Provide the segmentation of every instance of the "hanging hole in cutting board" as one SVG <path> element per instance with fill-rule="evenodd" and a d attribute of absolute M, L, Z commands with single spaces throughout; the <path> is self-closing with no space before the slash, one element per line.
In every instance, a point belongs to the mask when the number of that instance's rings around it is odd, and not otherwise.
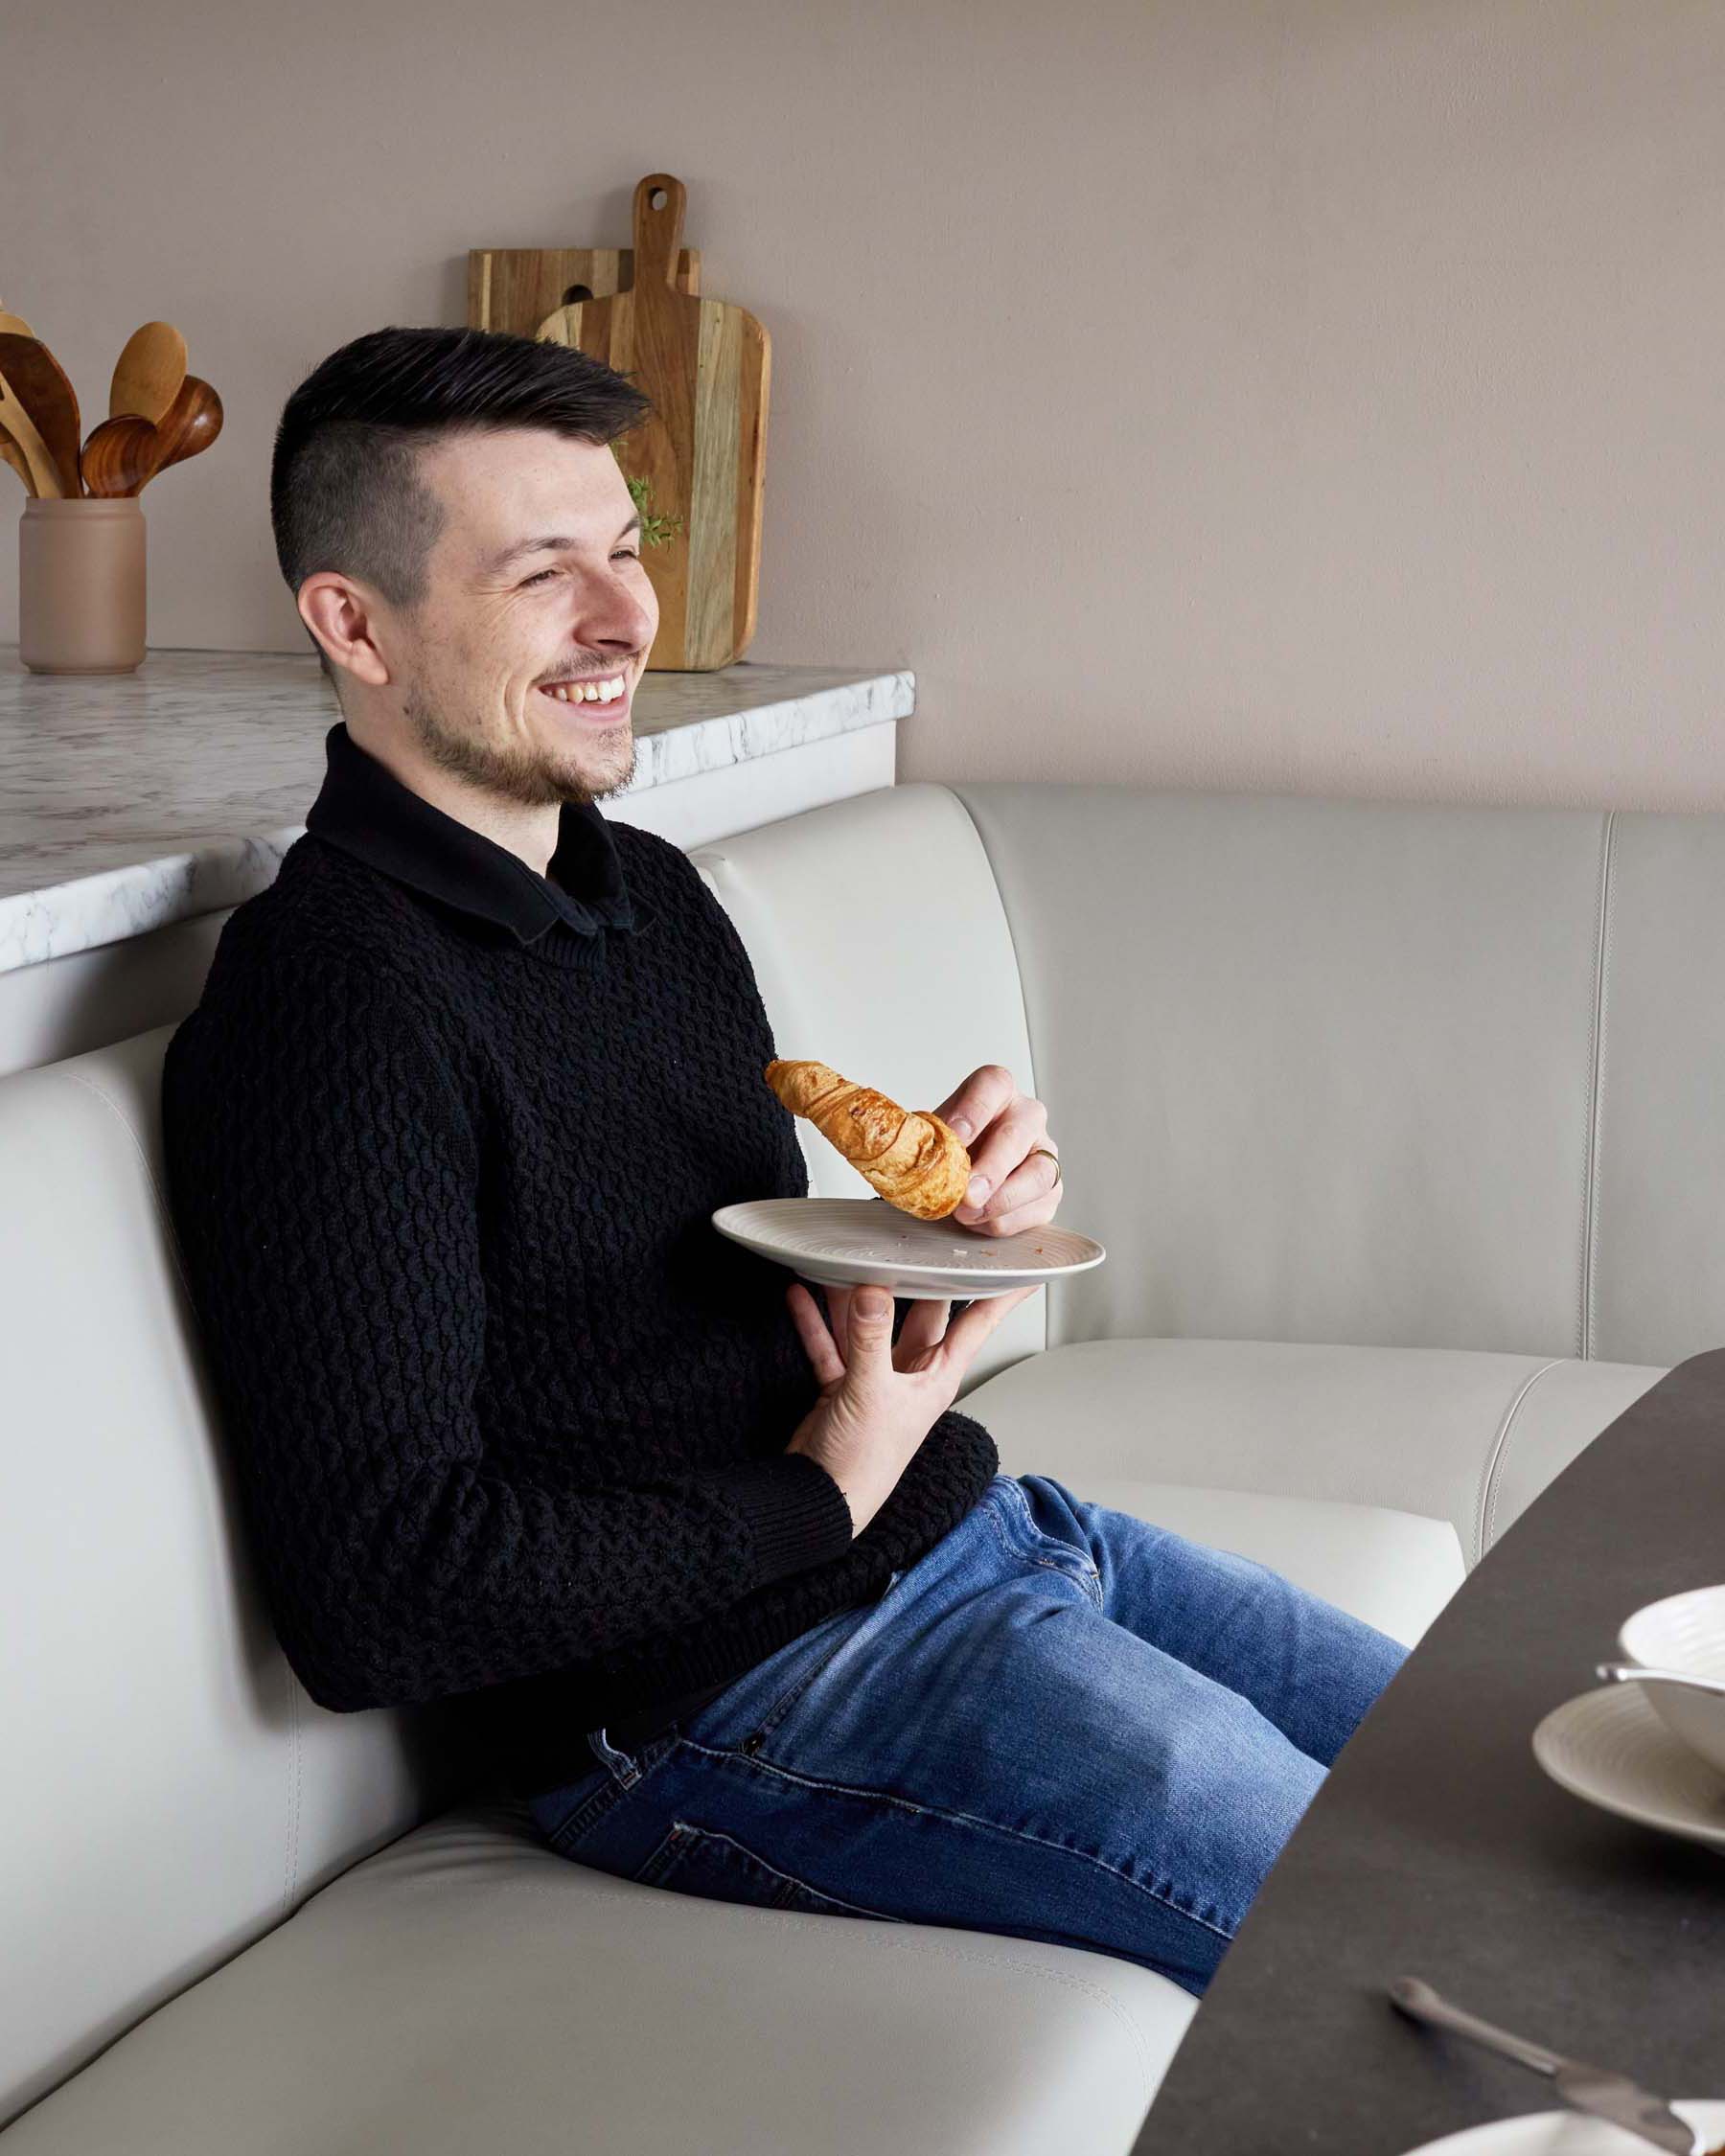
<path fill-rule="evenodd" d="M 584 303 L 592 299 L 594 295 L 588 287 L 577 284 L 570 287 L 564 293 L 560 304 L 564 306 Z"/>

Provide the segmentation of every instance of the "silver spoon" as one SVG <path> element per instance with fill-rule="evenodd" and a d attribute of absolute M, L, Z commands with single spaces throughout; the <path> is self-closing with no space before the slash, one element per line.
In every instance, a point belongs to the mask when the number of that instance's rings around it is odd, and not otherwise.
<path fill-rule="evenodd" d="M 1685 1686 L 1702 1692 L 1716 1695 L 1725 1695 L 1725 1681 L 1699 1677 L 1688 1673 L 1643 1666 L 1635 1663 L 1607 1662 L 1596 1665 L 1597 1676 L 1611 1681 L 1667 1682 Z"/>
<path fill-rule="evenodd" d="M 1570 2108 L 1601 2118 L 1677 2156 L 1702 2156 L 1704 2138 L 1660 2099 L 1624 2076 L 1571 2059 L 1497 2027 L 1451 2004 L 1421 1979 L 1406 1975 L 1390 1982 L 1387 1992 L 1395 2006 L 1412 2018 L 1460 2034 L 1552 2079 L 1553 2088 Z"/>

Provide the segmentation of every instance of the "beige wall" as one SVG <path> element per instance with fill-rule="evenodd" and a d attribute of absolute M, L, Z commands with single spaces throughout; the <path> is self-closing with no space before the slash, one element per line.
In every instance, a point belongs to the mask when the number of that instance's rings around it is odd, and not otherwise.
<path fill-rule="evenodd" d="M 53 345 L 96 418 L 118 346 L 142 319 L 172 318 L 228 410 L 216 449 L 150 486 L 150 641 L 159 646 L 308 648 L 272 560 L 265 499 L 270 435 L 291 384 L 337 343 L 383 322 L 460 322 L 470 245 L 623 242 L 633 181 L 662 168 L 685 180 L 705 289 L 756 310 L 774 345 L 759 628 L 748 658 L 912 666 L 921 707 L 902 730 L 901 776 L 1065 778 L 1364 795 L 1716 808 L 1725 804 L 1720 615 L 1725 363 L 1725 9 L 1713 0 L 662 0 L 649 9 L 552 0 L 303 0 L 292 8 L 229 0 L 59 1 L 11 13 L 0 96 L 7 194 L 0 294 Z M 15 490 L 0 524 L 0 637 L 16 637 Z"/>

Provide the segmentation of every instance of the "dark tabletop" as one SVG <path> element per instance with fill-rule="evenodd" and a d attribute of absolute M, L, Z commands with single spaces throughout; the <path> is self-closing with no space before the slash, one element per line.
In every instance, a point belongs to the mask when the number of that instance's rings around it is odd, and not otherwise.
<path fill-rule="evenodd" d="M 1463 2007 L 1559 2052 L 1628 2073 L 1664 2097 L 1725 2097 L 1725 1854 L 1602 1811 L 1553 1784 L 1532 1757 L 1530 1733 L 1549 1709 L 1598 1685 L 1594 1663 L 1618 1657 L 1617 1630 L 1635 1607 L 1725 1578 L 1725 1348 L 1681 1362 L 1607 1427 L 1505 1532 L 1436 1618 L 1340 1755 L 1262 1886 L 1203 1998 L 1136 2141 L 1134 2156 L 1228 2156 L 1311 2149 L 1332 2156 L 1389 2156 L 1491 2119 L 1560 2107 L 1544 2076 L 1406 2019 L 1384 1995 L 1392 1977 L 1416 1974 Z"/>

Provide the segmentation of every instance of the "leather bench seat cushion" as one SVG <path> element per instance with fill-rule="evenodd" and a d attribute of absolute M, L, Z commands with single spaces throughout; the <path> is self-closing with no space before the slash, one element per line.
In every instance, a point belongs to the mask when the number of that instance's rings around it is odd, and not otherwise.
<path fill-rule="evenodd" d="M 1223 1518 L 1207 1497 L 1177 1498 L 1168 1487 L 1325 1501 L 1450 1524 L 1469 1570 L 1587 1445 L 1665 1374 L 1667 1366 L 1502 1352 L 1227 1339 L 1142 1337 L 1056 1344 L 977 1384 L 955 1403 L 992 1431 L 1004 1472 L 1050 1474 L 1073 1492 L 1212 1541 L 1228 1533 L 1263 1539 L 1230 1544 L 1347 1607 L 1354 1578 L 1371 1600 L 1355 1611 L 1376 1623 L 1403 1607 L 1356 1570 L 1419 1535 L 1408 1527 L 1364 1526 L 1343 1556 L 1346 1514 L 1301 1514 L 1238 1503 Z"/>
<path fill-rule="evenodd" d="M 609 1877 L 544 1850 L 522 1808 L 496 1798 L 456 1808 L 356 1865 L 243 1954 L 159 2009 L 15 2124 L 13 2156 L 68 2156 L 123 2145 L 131 2156 L 329 2156 L 359 2146 L 434 2156 L 493 2145 L 518 2151 L 702 2149 L 706 2156 L 862 2156 L 885 2147 L 1008 2155 L 1128 2148 L 1197 2004 L 1175 1984 L 1116 1958 L 956 1928 L 893 1925 L 716 1903 Z M 1086 1475 L 1076 1492 L 1270 1564 L 1411 1644 L 1465 1572 L 1452 1525 L 1380 1506 Z"/>
<path fill-rule="evenodd" d="M 240 1956 L 161 2007 L 12 2125 L 8 2156 L 470 2156 L 483 2148 L 523 2155 L 879 2156 L 880 2150 L 1035 2156 L 1127 2151 L 1197 2003 L 1169 1980 L 1118 1958 L 978 1932 L 741 1907 L 612 1878 L 549 1852 L 520 1809 L 503 1800 L 459 1807 L 359 1862 Z"/>

